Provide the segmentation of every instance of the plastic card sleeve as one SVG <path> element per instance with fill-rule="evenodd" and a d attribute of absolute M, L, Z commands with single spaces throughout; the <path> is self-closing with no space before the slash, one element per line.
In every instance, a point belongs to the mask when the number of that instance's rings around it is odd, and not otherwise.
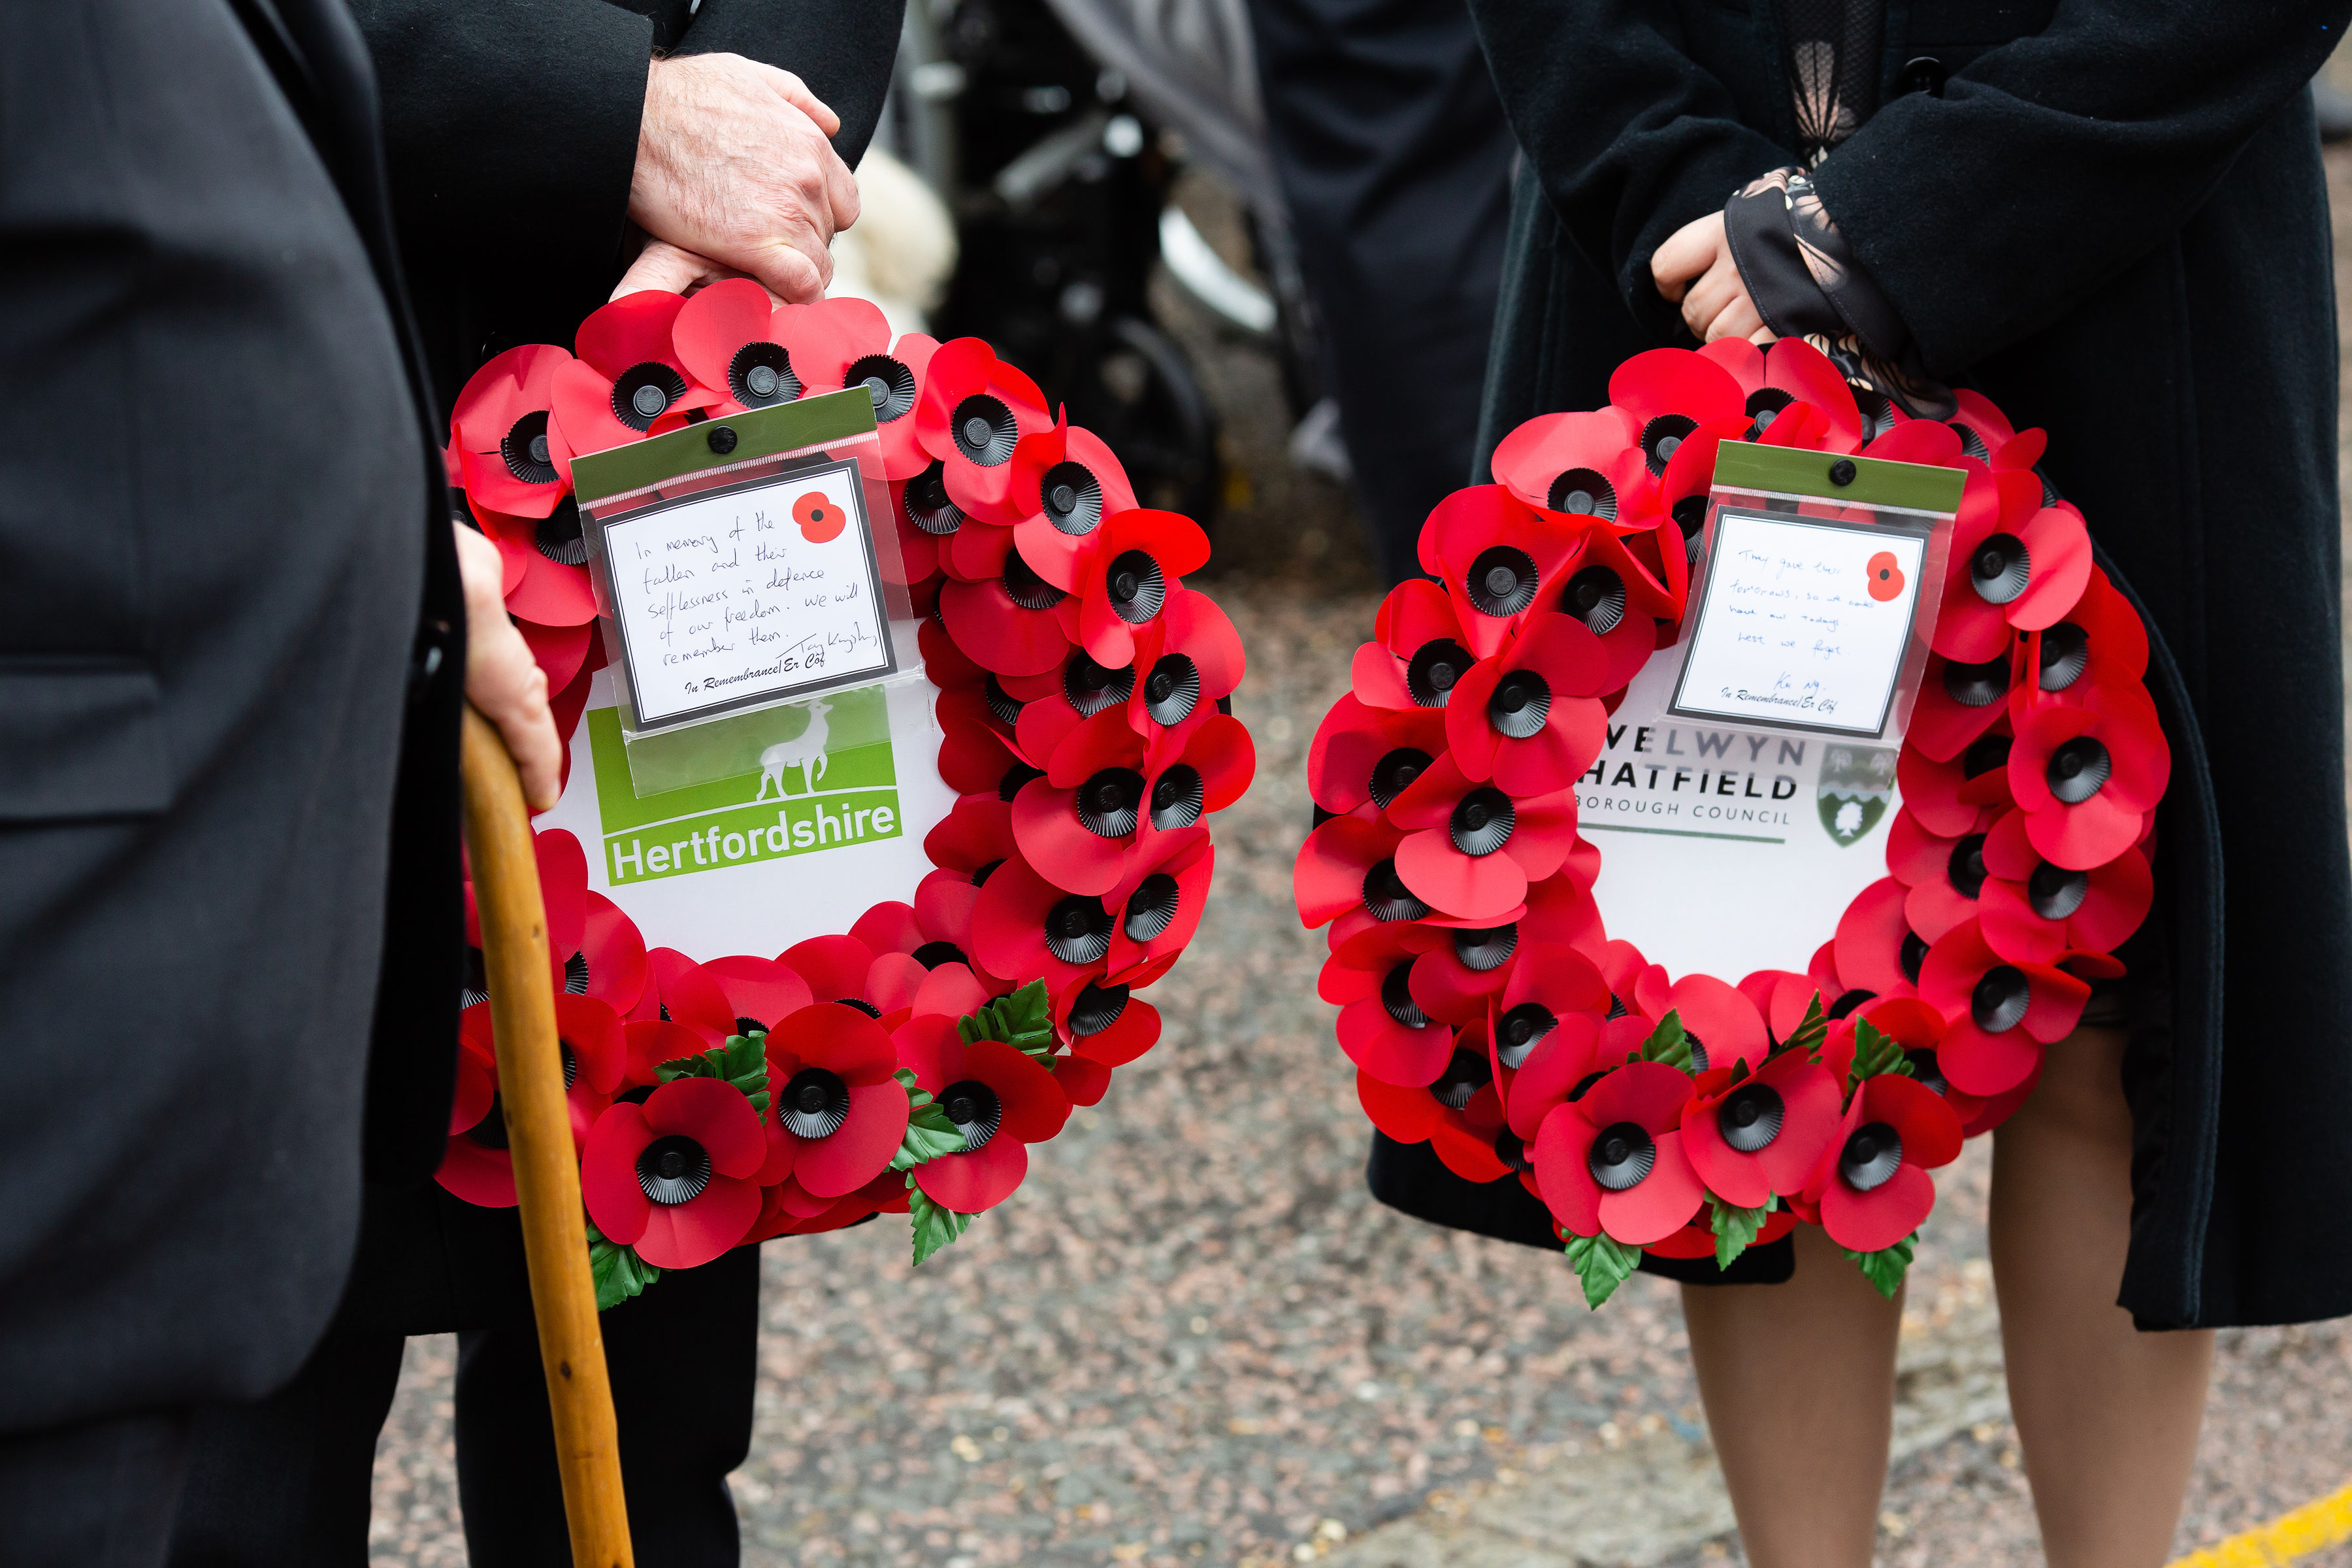
<path fill-rule="evenodd" d="M 870 398 L 861 389 L 739 413 L 573 460 L 574 476 L 600 627 L 612 669 L 614 703 L 632 768 L 646 789 L 672 788 L 713 778 L 708 755 L 732 748 L 692 740 L 695 728 L 790 704 L 812 711 L 826 696 L 868 686 L 921 681 L 923 671 L 881 464 Z"/>

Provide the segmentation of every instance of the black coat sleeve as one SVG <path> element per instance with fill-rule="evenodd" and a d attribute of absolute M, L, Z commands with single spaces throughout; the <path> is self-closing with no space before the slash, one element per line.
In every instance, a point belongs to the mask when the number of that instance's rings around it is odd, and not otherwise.
<path fill-rule="evenodd" d="M 653 25 L 645 16 L 592 0 L 352 0 L 380 82 L 396 220 L 404 250 L 472 255 L 491 267 L 523 266 L 530 257 L 608 258 L 617 270 L 653 38 Z"/>
<path fill-rule="evenodd" d="M 1470 5 L 1502 102 L 1532 172 L 1540 181 L 1570 237 L 1592 266 L 1614 280 L 1635 317 L 1663 341 L 1682 333 L 1678 312 L 1659 297 L 1649 277 L 1650 257 L 1681 226 L 1719 209 L 1733 192 L 1757 175 L 1795 160 L 1764 133 L 1741 122 L 1729 90 L 1690 58 L 1666 0 L 1591 0 L 1573 5 L 1536 5 L 1525 0 L 1471 0 Z"/>
<path fill-rule="evenodd" d="M 841 130 L 832 141 L 841 158 L 855 168 L 874 134 L 890 80 L 904 9 L 904 0 L 824 0 L 784 5 L 773 0 L 704 0 L 673 54 L 732 52 L 793 72 L 840 117 Z"/>
<path fill-rule="evenodd" d="M 2248 0 L 2221 6 L 2194 0 L 2062 0 L 2047 29 L 1993 48 L 1951 77 L 1941 98 L 1915 93 L 1890 102 L 1830 156 L 1813 176 L 1825 205 L 1864 265 L 1904 317 L 1930 372 L 1948 377 L 2049 323 L 2180 228 L 2257 132 L 2308 81 L 2343 36 L 2347 0 Z"/>

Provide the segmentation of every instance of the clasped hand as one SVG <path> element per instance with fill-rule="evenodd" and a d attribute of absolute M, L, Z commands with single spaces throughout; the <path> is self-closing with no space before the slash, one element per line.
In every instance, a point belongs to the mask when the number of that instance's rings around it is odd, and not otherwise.
<path fill-rule="evenodd" d="M 1703 342 L 1725 337 L 1743 337 L 1759 344 L 1772 342 L 1777 335 L 1764 323 L 1737 265 L 1727 238 L 1724 215 L 1719 210 L 1683 226 L 1658 247 L 1650 265 L 1660 296 L 1680 305 L 1684 323 Z"/>

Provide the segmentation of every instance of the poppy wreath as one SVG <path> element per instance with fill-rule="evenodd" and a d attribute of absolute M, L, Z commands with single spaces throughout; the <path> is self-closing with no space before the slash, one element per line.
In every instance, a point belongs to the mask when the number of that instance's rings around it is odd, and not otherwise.
<path fill-rule="evenodd" d="M 1245 668 L 1239 636 L 1222 610 L 1182 581 L 1209 560 L 1206 535 L 1190 518 L 1139 507 L 1125 471 L 1102 440 L 1050 415 L 1036 384 L 981 342 L 893 333 L 877 308 L 852 299 L 777 307 L 756 283 L 730 279 L 691 296 L 641 292 L 610 302 L 582 323 L 572 352 L 544 343 L 508 350 L 475 373 L 455 405 L 446 461 L 461 511 L 500 546 L 506 604 L 548 675 L 561 731 L 575 731 L 604 655 L 570 471 L 572 457 L 744 409 L 860 386 L 872 396 L 894 526 L 943 734 L 937 766 L 961 798 L 924 841 L 934 869 L 904 897 L 874 904 L 845 933 L 809 939 L 779 954 L 692 957 L 647 943 L 622 909 L 589 887 L 585 852 L 569 831 L 537 834 L 562 1054 L 600 1305 L 626 1300 L 660 1276 L 773 1236 L 835 1230 L 886 1212 L 909 1214 L 917 1265 L 1020 1186 L 1029 1156 L 1159 1039 L 1159 1013 L 1137 994 L 1166 973 L 1200 924 L 1214 861 L 1207 820 L 1248 787 L 1255 751 L 1229 700 Z M 482 1206 L 516 1203 L 468 883 L 470 971 L 442 1186 Z"/>
<path fill-rule="evenodd" d="M 1809 344 L 1721 341 L 1698 351 L 1652 350 L 1618 368 L 1606 408 L 1538 416 L 1500 442 L 1488 484 L 1450 495 L 1424 524 L 1417 578 L 1390 593 L 1309 752 L 1316 823 L 1294 867 L 1302 921 L 1329 930 L 1319 984 L 1372 1124 L 1475 1184 L 1516 1180 L 1544 1204 L 1594 1307 L 1650 1254 L 1728 1264 L 1747 1247 L 1816 1224 L 1891 1296 L 1935 1199 L 1931 1173 L 2013 1111 L 2037 1082 L 2045 1049 L 2074 1027 L 2095 980 L 2124 973 L 2114 954 L 2151 905 L 2150 835 L 2170 759 L 2144 679 L 2148 637 L 2133 606 L 2095 565 L 2083 518 L 2036 471 L 2045 441 L 1968 390 L 1949 422 L 1922 421 L 1853 388 Z M 1651 654 L 1677 641 L 1719 441 L 1728 438 L 1957 468 L 1967 476 L 1923 688 L 1901 749 L 1885 875 L 1855 898 L 1803 972 L 1674 976 L 1607 931 L 1592 893 L 1601 852 L 1579 835 L 1575 785 L 1597 763 L 1608 716 Z"/>

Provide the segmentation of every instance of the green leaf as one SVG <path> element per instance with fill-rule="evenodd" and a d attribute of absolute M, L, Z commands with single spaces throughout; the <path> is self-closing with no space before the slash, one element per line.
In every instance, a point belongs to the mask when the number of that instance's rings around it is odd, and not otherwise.
<path fill-rule="evenodd" d="M 1826 1038 L 1828 1021 L 1822 1004 L 1821 993 L 1816 990 L 1798 1027 L 1770 1054 L 1776 1056 L 1788 1051 L 1798 1051 L 1808 1060 L 1815 1060 Z"/>
<path fill-rule="evenodd" d="M 1903 1281 L 1915 1254 L 1917 1232 L 1888 1247 L 1865 1254 L 1841 1248 L 1885 1298 L 1892 1300 Z"/>
<path fill-rule="evenodd" d="M 1642 1251 L 1604 1235 L 1591 1237 L 1570 1235 L 1566 1243 L 1566 1254 L 1583 1288 L 1589 1308 L 1597 1309 L 1612 1296 L 1616 1289 L 1636 1270 Z"/>
<path fill-rule="evenodd" d="M 1004 996 L 996 998 L 978 1011 L 959 1020 L 959 1032 L 967 1045 L 985 1038 L 1008 1043 L 1044 1063 L 1054 1055 L 1055 1039 L 1050 998 L 1044 981 L 1036 980 Z"/>
<path fill-rule="evenodd" d="M 1638 1059 L 1664 1062 L 1686 1073 L 1691 1072 L 1693 1060 L 1689 1039 L 1675 1010 L 1669 1010 L 1642 1047 Z"/>
<path fill-rule="evenodd" d="M 1762 1206 L 1744 1207 L 1729 1205 L 1710 1194 L 1708 1201 L 1712 1208 L 1711 1226 L 1717 1238 L 1716 1257 L 1719 1268 L 1726 1268 L 1752 1244 L 1770 1214 L 1778 1207 L 1778 1196 L 1769 1196 Z"/>
<path fill-rule="evenodd" d="M 644 1261 L 631 1247 L 610 1241 L 591 1222 L 586 1226 L 592 1275 L 595 1287 L 597 1310 L 603 1311 L 637 1295 L 660 1278 L 662 1270 Z"/>
<path fill-rule="evenodd" d="M 731 1035 L 724 1045 L 696 1055 L 660 1063 L 656 1070 L 659 1080 L 664 1084 L 685 1077 L 708 1077 L 728 1082 L 746 1096 L 756 1111 L 764 1112 L 770 1104 L 767 1065 L 764 1055 L 765 1031 L 748 1035 Z"/>
<path fill-rule="evenodd" d="M 1909 1076 L 1913 1072 L 1904 1047 L 1900 1043 L 1878 1030 L 1866 1020 L 1859 1020 L 1856 1025 L 1854 1055 L 1849 1075 L 1849 1090 L 1845 1102 L 1851 1104 L 1853 1091 L 1867 1078 L 1885 1075 Z"/>
<path fill-rule="evenodd" d="M 908 1179 L 913 1264 L 918 1267 L 940 1248 L 959 1238 L 969 1226 L 973 1216 L 940 1206 L 913 1183 L 911 1174 Z"/>
<path fill-rule="evenodd" d="M 912 1110 L 899 1148 L 890 1163 L 890 1168 L 905 1172 L 938 1157 L 966 1151 L 966 1142 L 962 1133 L 925 1094 L 925 1103 Z"/>

